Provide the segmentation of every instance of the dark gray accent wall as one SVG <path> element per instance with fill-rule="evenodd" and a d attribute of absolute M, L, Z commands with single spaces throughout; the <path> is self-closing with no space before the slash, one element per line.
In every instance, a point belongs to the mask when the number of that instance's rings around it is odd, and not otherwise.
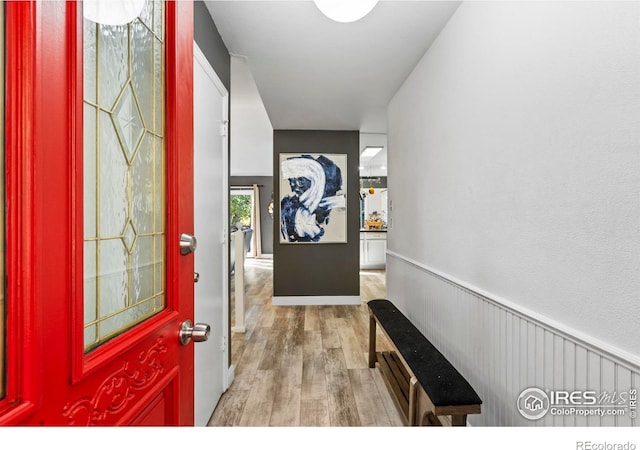
<path fill-rule="evenodd" d="M 274 130 L 274 218 L 273 260 L 274 265 L 273 282 L 273 296 L 359 296 L 359 131 Z M 347 155 L 347 173 L 344 181 L 347 192 L 347 243 L 326 243 L 280 244 L 280 226 L 279 157 L 280 153 L 327 153 Z"/>
<path fill-rule="evenodd" d="M 273 178 L 264 176 L 230 176 L 230 187 L 239 186 L 251 186 L 255 184 L 259 185 L 260 206 L 261 228 L 262 254 L 273 254 L 273 219 L 268 212 L 268 206 L 274 193 L 273 188 Z"/>
<path fill-rule="evenodd" d="M 201 50 L 228 91 L 230 92 L 230 54 L 220 35 L 208 9 L 203 1 L 194 1 L 194 39 Z"/>

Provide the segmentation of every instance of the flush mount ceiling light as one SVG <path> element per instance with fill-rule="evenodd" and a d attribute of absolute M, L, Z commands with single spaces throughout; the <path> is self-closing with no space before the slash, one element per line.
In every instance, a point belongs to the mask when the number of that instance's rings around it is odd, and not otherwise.
<path fill-rule="evenodd" d="M 334 21 L 345 23 L 357 21 L 365 16 L 374 8 L 378 1 L 379 0 L 314 0 L 314 2 L 321 12 Z"/>
<path fill-rule="evenodd" d="M 143 9 L 145 4 L 145 0 L 83 0 L 83 16 L 89 20 L 104 25 L 124 25 L 129 23 L 139 16 Z"/>
<path fill-rule="evenodd" d="M 362 158 L 372 158 L 380 152 L 383 148 L 384 147 L 376 146 L 377 147 L 371 146 L 367 146 L 362 152 L 360 156 Z"/>

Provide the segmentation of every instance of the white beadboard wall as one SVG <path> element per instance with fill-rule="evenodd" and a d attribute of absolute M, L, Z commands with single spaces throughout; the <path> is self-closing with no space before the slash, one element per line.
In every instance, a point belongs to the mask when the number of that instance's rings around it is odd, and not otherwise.
<path fill-rule="evenodd" d="M 475 288 L 389 250 L 387 254 L 387 278 L 394 280 L 388 287 L 388 297 L 450 361 L 467 379 L 483 400 L 482 414 L 469 416 L 469 424 L 473 426 L 640 426 L 640 419 L 631 420 L 628 413 L 622 416 L 608 417 L 547 416 L 537 421 L 530 421 L 523 418 L 516 409 L 516 401 L 522 390 L 528 387 L 555 390 L 591 390 L 610 393 L 627 391 L 633 388 L 640 389 L 640 365 L 634 356 L 594 341 L 546 318 L 511 304 L 507 301 Z"/>

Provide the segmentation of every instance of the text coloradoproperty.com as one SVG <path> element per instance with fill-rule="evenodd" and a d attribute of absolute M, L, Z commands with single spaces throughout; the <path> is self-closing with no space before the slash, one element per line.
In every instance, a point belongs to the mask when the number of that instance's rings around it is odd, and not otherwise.
<path fill-rule="evenodd" d="M 626 414 L 626 409 L 616 408 L 579 408 L 573 407 L 557 408 L 550 408 L 550 412 L 552 415 L 563 416 L 573 415 L 580 416 L 621 416 Z"/>

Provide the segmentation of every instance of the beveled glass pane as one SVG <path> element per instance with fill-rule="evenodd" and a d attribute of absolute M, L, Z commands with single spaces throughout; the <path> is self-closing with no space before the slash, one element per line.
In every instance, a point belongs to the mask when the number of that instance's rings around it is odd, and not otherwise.
<path fill-rule="evenodd" d="M 164 267 L 163 263 L 164 259 L 164 236 L 155 236 L 154 264 L 154 271 L 155 269 L 154 280 L 155 285 L 154 288 L 154 293 L 157 294 L 163 292 L 164 286 Z"/>
<path fill-rule="evenodd" d="M 128 306 L 128 253 L 121 239 L 114 239 L 100 241 L 99 246 L 99 306 L 100 320 Z"/>
<path fill-rule="evenodd" d="M 96 143 L 96 119 L 97 109 L 85 102 L 84 107 L 84 193 L 85 200 L 84 207 L 84 234 L 85 238 L 90 238 L 97 237 L 96 218 L 97 191 L 96 186 L 96 152 L 97 148 Z"/>
<path fill-rule="evenodd" d="M 136 303 L 153 297 L 154 291 L 154 268 L 153 253 L 154 249 L 153 244 L 154 239 L 153 236 L 140 236 L 137 240 L 133 251 L 132 258 L 133 263 L 131 271 L 132 293 L 132 302 Z"/>
<path fill-rule="evenodd" d="M 84 328 L 84 338 L 85 346 L 89 346 L 97 342 L 97 325 L 90 325 Z"/>
<path fill-rule="evenodd" d="M 149 28 L 139 21 L 135 21 L 132 25 L 132 82 L 135 93 L 139 101 L 144 123 L 153 130 L 153 123 L 154 71 L 154 59 L 153 44 L 154 38 Z"/>
<path fill-rule="evenodd" d="M 95 321 L 97 318 L 97 276 L 98 272 L 97 265 L 97 241 L 86 241 L 84 245 L 84 323 L 86 324 Z"/>
<path fill-rule="evenodd" d="M 155 138 L 155 159 L 154 163 L 155 167 L 155 210 L 154 214 L 155 220 L 155 231 L 156 233 L 164 231 L 164 181 L 164 144 L 163 139 L 159 138 Z"/>
<path fill-rule="evenodd" d="M 139 20 L 147 26 L 151 31 L 153 28 L 153 0 L 146 0 L 145 5 L 141 13 L 140 12 Z"/>
<path fill-rule="evenodd" d="M 97 71 L 96 62 L 96 34 L 97 26 L 95 22 L 84 19 L 84 37 L 83 54 L 84 76 L 84 100 L 94 103 L 97 103 L 96 80 L 96 75 Z"/>
<path fill-rule="evenodd" d="M 162 39 L 163 39 L 164 33 L 163 29 L 164 25 L 163 8 L 158 5 L 158 2 L 153 2 L 155 3 L 154 8 L 154 31 L 155 35 Z"/>
<path fill-rule="evenodd" d="M 128 221 L 122 234 L 122 239 L 125 246 L 128 252 L 131 253 L 133 250 L 136 241 L 137 235 L 136 229 L 134 227 L 131 221 Z"/>
<path fill-rule="evenodd" d="M 139 143 L 144 133 L 144 127 L 138 103 L 130 84 L 127 84 L 121 96 L 118 100 L 113 112 L 114 123 L 123 149 L 127 160 L 131 161 Z"/>
<path fill-rule="evenodd" d="M 101 322 L 100 329 L 100 335 L 103 337 L 107 337 L 115 335 L 137 323 L 141 320 L 152 315 L 154 311 L 154 306 L 153 299 L 149 301 L 137 304 L 110 317 Z"/>
<path fill-rule="evenodd" d="M 104 112 L 100 112 L 100 183 L 99 202 L 98 206 L 100 211 L 100 237 L 110 237 L 119 236 L 124 228 L 128 215 L 128 165 L 116 134 L 110 115 Z"/>
<path fill-rule="evenodd" d="M 129 76 L 129 66 L 128 25 L 113 26 L 105 25 L 99 25 L 98 47 L 99 55 L 99 73 L 97 77 L 99 81 L 99 104 L 105 108 L 111 110 L 118 96 L 121 92 Z"/>
<path fill-rule="evenodd" d="M 89 53 L 92 42 L 97 49 L 96 53 L 85 58 L 86 63 L 95 67 L 84 67 L 85 87 L 84 163 L 85 173 L 84 196 L 85 259 L 84 310 L 85 352 L 92 349 L 166 307 L 164 294 L 166 269 L 164 225 L 165 221 L 164 154 L 164 42 L 162 19 L 164 1 L 148 0 L 140 17 L 125 26 L 85 26 L 85 53 Z M 91 94 L 91 83 L 99 89 L 94 99 Z"/>
<path fill-rule="evenodd" d="M 158 39 L 154 39 L 154 87 L 155 113 L 153 131 L 159 135 L 164 135 L 164 126 L 163 122 L 164 112 L 164 94 L 163 71 L 164 64 L 163 57 L 163 44 Z"/>
<path fill-rule="evenodd" d="M 142 234 L 153 232 L 154 208 L 154 166 L 153 137 L 147 132 L 133 162 L 132 173 L 132 183 L 133 187 L 132 196 L 132 220 L 138 232 Z"/>

